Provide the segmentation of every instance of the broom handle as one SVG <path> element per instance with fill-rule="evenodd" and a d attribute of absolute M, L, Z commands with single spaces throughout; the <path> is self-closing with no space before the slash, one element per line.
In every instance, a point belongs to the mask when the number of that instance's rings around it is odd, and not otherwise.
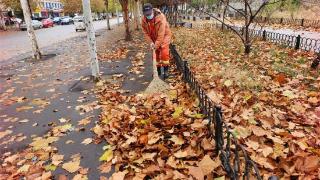
<path fill-rule="evenodd" d="M 156 53 L 154 49 L 152 50 L 152 54 L 153 68 L 153 78 L 156 79 L 154 78 L 159 78 L 157 70 L 157 67 L 156 63 L 157 65 L 156 58 Z"/>

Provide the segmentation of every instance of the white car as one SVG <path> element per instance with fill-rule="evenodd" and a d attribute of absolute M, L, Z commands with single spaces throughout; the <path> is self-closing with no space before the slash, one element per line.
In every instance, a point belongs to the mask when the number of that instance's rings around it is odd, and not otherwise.
<path fill-rule="evenodd" d="M 62 17 L 61 21 L 61 25 L 68 25 L 73 23 L 74 22 L 72 18 L 68 16 L 63 16 L 65 17 Z"/>
<path fill-rule="evenodd" d="M 34 29 L 40 29 L 44 26 L 43 25 L 40 21 L 36 20 L 32 20 L 32 25 Z M 20 29 L 23 30 L 27 30 L 27 26 L 25 22 L 24 23 L 20 25 Z"/>
<path fill-rule="evenodd" d="M 83 30 L 87 29 L 85 27 L 84 21 L 84 17 L 82 16 L 77 16 L 73 18 L 73 20 L 75 27 L 76 32 L 78 32 L 79 30 Z"/>

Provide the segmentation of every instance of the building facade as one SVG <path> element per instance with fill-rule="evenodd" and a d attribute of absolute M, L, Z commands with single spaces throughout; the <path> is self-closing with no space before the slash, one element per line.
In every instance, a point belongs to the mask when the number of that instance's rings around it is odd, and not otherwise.
<path fill-rule="evenodd" d="M 33 15 L 34 17 L 49 18 L 58 17 L 63 16 L 63 4 L 59 1 L 61 0 L 41 0 L 34 12 Z"/>

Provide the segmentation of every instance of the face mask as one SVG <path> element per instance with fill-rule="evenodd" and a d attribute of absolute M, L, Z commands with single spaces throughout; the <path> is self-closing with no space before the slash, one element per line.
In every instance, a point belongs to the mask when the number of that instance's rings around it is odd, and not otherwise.
<path fill-rule="evenodd" d="M 154 17 L 152 13 L 150 16 L 146 16 L 147 19 L 149 20 L 154 19 L 152 18 Z"/>

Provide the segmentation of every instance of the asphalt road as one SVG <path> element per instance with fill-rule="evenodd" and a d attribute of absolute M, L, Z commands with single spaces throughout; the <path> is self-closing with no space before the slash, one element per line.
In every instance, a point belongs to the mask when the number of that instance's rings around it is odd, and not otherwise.
<path fill-rule="evenodd" d="M 6 32 L 0 31 L 0 62 L 11 58 L 17 55 L 31 51 L 31 44 L 27 35 L 27 31 L 14 31 Z M 61 26 L 56 26 L 51 28 L 47 28 L 36 30 L 36 34 L 37 38 L 40 48 L 47 47 L 55 43 L 63 41 L 70 38 L 82 35 L 85 35 L 85 32 L 76 32 L 74 25 L 65 25 Z M 95 30 L 106 28 L 107 24 L 106 20 L 101 21 L 95 21 L 94 26 Z M 117 19 L 115 18 L 110 20 L 111 25 L 117 24 Z M 122 20 L 120 18 L 120 23 Z"/>

